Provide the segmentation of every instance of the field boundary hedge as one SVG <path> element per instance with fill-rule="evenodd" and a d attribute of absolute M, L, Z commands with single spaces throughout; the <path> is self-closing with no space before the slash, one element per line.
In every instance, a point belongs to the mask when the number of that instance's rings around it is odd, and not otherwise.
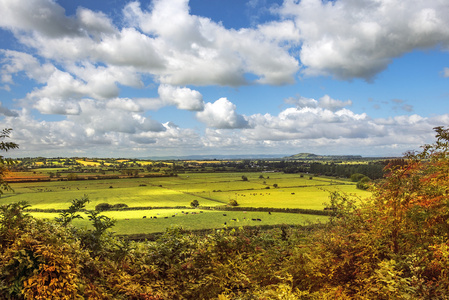
<path fill-rule="evenodd" d="M 203 210 L 232 211 L 243 211 L 274 212 L 289 213 L 304 214 L 319 215 L 328 216 L 334 213 L 330 210 L 316 210 L 312 209 L 290 208 L 281 208 L 259 207 L 251 207 L 229 206 L 201 206 L 197 208 L 186 206 L 152 206 L 150 207 L 129 207 L 113 209 L 103 210 L 106 211 L 122 211 L 143 210 L 166 209 L 180 209 Z M 33 212 L 56 213 L 62 213 L 68 211 L 65 209 L 40 209 L 30 208 L 24 210 L 27 212 Z"/>
<path fill-rule="evenodd" d="M 186 233 L 202 236 L 212 234 L 218 230 L 224 230 L 229 231 L 234 229 L 235 230 L 242 228 L 245 230 L 252 230 L 257 231 L 261 230 L 263 231 L 272 230 L 278 228 L 284 228 L 297 229 L 309 232 L 323 227 L 323 224 L 316 223 L 318 224 L 302 225 L 285 224 L 267 225 L 255 225 L 235 226 L 231 226 L 218 228 L 198 229 L 182 230 Z M 138 241 L 155 241 L 165 233 L 163 232 L 152 232 L 154 233 L 131 234 L 120 234 L 114 235 L 120 238 L 127 240 Z"/>

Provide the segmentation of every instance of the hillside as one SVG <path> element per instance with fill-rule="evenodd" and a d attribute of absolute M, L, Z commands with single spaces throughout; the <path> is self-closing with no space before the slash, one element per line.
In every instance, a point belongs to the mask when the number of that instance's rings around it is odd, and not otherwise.
<path fill-rule="evenodd" d="M 318 155 L 310 153 L 297 153 L 299 154 L 292 155 L 284 158 L 284 159 L 291 160 L 358 160 L 362 159 L 362 156 L 358 155 Z"/>

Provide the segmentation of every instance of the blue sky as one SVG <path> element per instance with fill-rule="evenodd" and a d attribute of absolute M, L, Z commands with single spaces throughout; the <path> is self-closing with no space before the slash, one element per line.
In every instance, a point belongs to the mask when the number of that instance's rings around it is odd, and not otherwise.
<path fill-rule="evenodd" d="M 449 125 L 449 5 L 448 1 L 350 0 L 323 1 L 319 0 L 206 0 L 100 1 L 0 0 L 0 127 L 13 129 L 11 137 L 21 148 L 8 154 L 15 157 L 32 156 L 144 157 L 197 155 L 280 154 L 289 155 L 304 152 L 320 154 L 350 154 L 368 156 L 399 156 L 434 140 L 434 127 Z"/>

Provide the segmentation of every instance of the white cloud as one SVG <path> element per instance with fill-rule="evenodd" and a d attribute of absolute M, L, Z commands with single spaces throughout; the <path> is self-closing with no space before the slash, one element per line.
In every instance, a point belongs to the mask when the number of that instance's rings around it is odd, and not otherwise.
<path fill-rule="evenodd" d="M 167 62 L 166 69 L 160 73 L 160 80 L 165 83 L 176 85 L 195 84 L 200 85 L 211 84 L 228 85 L 232 86 L 246 84 L 243 74 L 252 73 L 259 77 L 258 81 L 262 83 L 275 84 L 292 83 L 294 75 L 298 69 L 298 62 L 283 48 L 271 36 L 267 37 L 259 31 L 247 29 L 237 30 L 229 30 L 207 18 L 189 15 L 188 0 L 179 0 L 161 1 L 154 1 L 149 11 L 142 10 L 138 2 L 133 2 L 125 7 L 125 15 L 131 24 L 138 27 L 147 34 L 154 36 L 159 48 L 159 53 L 163 53 Z M 286 27 L 286 32 L 294 30 L 291 26 L 276 25 L 280 28 Z M 163 22 L 164 26 L 160 26 Z"/>
<path fill-rule="evenodd" d="M 78 33 L 73 19 L 66 17 L 64 9 L 54 1 L 46 0 L 9 1 L 7 0 L 2 0 L 0 3 L 0 11 L 2 11 L 2 17 L 0 20 L 0 26 L 3 27 L 9 28 L 15 31 L 38 31 L 50 37 L 55 37 L 77 35 Z"/>
<path fill-rule="evenodd" d="M 286 0 L 278 12 L 285 17 L 293 17 L 300 34 L 302 45 L 300 52 L 300 61 L 304 65 L 303 74 L 312 75 L 326 74 L 342 79 L 362 78 L 370 80 L 378 73 L 385 69 L 392 60 L 416 49 L 432 48 L 438 45 L 449 46 L 449 7 L 445 1 L 431 0 L 426 1 L 414 0 L 405 2 L 401 0 L 363 0 L 359 1 L 345 0 L 332 1 L 310 0 Z"/>
<path fill-rule="evenodd" d="M 9 50 L 0 49 L 0 54 L 4 56 L 2 63 L 3 64 L 1 70 L 2 77 L 2 81 L 6 83 L 13 84 L 13 75 L 16 75 L 17 73 L 24 72 L 28 78 L 32 79 L 40 83 L 45 83 L 46 81 L 51 75 L 55 71 L 55 67 L 49 63 L 41 64 L 36 58 L 29 54 L 21 52 Z"/>
<path fill-rule="evenodd" d="M 80 27 L 84 29 L 90 35 L 94 34 L 97 39 L 101 38 L 102 35 L 107 34 L 113 34 L 117 31 L 111 20 L 104 13 L 100 12 L 94 12 L 91 10 L 80 7 L 77 10 L 76 14 L 80 24 Z"/>
<path fill-rule="evenodd" d="M 297 98 L 293 98 L 293 97 L 285 99 L 285 103 L 293 104 L 298 108 L 302 108 L 307 107 L 314 108 L 318 107 L 318 101 L 314 99 L 300 96 Z"/>
<path fill-rule="evenodd" d="M 200 111 L 204 109 L 204 104 L 202 96 L 198 91 L 192 90 L 188 88 L 175 87 L 165 84 L 159 85 L 158 92 L 161 100 L 169 105 L 175 105 L 177 108 L 187 110 L 196 111 Z"/>
<path fill-rule="evenodd" d="M 18 115 L 19 114 L 15 111 L 13 111 L 9 109 L 6 107 L 2 106 L 2 104 L 0 101 L 0 115 L 6 116 L 9 117 L 17 117 Z"/>
<path fill-rule="evenodd" d="M 181 128 L 170 122 L 161 124 L 133 110 L 137 108 L 130 99 L 122 99 L 101 103 L 87 99 L 80 101 L 80 115 L 67 115 L 67 120 L 50 122 L 46 121 L 37 121 L 26 108 L 19 111 L 17 117 L 2 119 L 3 127 L 14 128 L 12 139 L 22 147 L 13 153 L 19 157 L 41 153 L 41 155 L 60 156 L 62 151 L 68 155 L 87 155 L 134 156 L 147 156 L 151 155 L 164 156 L 168 154 L 181 155 L 212 152 L 229 153 L 285 153 L 312 152 L 326 154 L 398 155 L 408 150 L 417 150 L 418 145 L 431 142 L 434 138 L 432 128 L 449 122 L 449 114 L 427 118 L 417 115 L 392 117 L 384 119 L 374 119 L 365 114 L 357 114 L 345 108 L 334 112 L 320 107 L 293 107 L 285 109 L 277 115 L 267 114 L 263 115 L 257 114 L 247 117 L 246 127 L 235 130 L 225 129 L 236 124 L 235 106 L 226 99 L 220 99 L 213 103 L 207 103 L 203 113 L 204 122 L 209 122 L 204 134 L 195 129 Z"/>
<path fill-rule="evenodd" d="M 147 72 L 163 83 L 174 85 L 185 85 L 190 84 L 203 85 L 212 84 L 236 86 L 248 83 L 244 74 L 251 73 L 256 76 L 256 81 L 265 84 L 281 84 L 292 83 L 299 68 L 297 60 L 288 53 L 288 49 L 283 47 L 286 38 L 294 38 L 298 34 L 291 21 L 266 24 L 257 29 L 228 30 L 221 25 L 207 18 L 190 15 L 187 0 L 176 0 L 154 1 L 150 7 L 142 10 L 139 2 L 130 2 L 123 10 L 126 25 L 122 28 L 115 27 L 110 18 L 102 13 L 79 7 L 75 16 L 67 17 L 63 8 L 56 3 L 48 0 L 18 1 L 11 2 L 3 0 L 1 4 L 2 11 L 8 12 L 8 16 L 0 22 L 0 26 L 12 30 L 20 42 L 37 50 L 38 55 L 61 63 L 90 61 L 110 65 L 132 67 L 141 72 Z"/>
<path fill-rule="evenodd" d="M 204 110 L 196 114 L 197 119 L 204 123 L 209 127 L 220 129 L 229 129 L 244 128 L 248 127 L 248 123 L 244 116 L 240 115 L 236 113 L 236 106 L 227 99 L 225 98 L 221 98 L 213 103 L 206 103 Z"/>
<path fill-rule="evenodd" d="M 128 105 L 128 108 L 136 108 L 133 104 L 124 100 L 119 100 L 103 103 L 95 101 L 91 99 L 84 99 L 79 102 L 82 113 L 78 115 L 68 116 L 68 119 L 79 124 L 83 124 L 83 126 L 97 132 L 104 133 L 111 132 L 128 133 L 132 134 L 140 132 L 153 131 L 162 131 L 166 129 L 160 123 L 131 110 L 123 110 L 123 104 Z"/>
<path fill-rule="evenodd" d="M 167 62 L 163 54 L 159 54 L 159 49 L 158 49 L 160 42 L 151 37 L 141 33 L 133 28 L 123 28 L 121 31 L 114 34 L 103 36 L 101 41 L 92 45 L 93 49 L 91 53 L 91 57 L 99 61 L 118 66 L 132 66 L 137 69 L 153 73 L 163 72 L 166 67 Z"/>
<path fill-rule="evenodd" d="M 327 95 L 326 95 L 319 99 L 319 107 L 321 107 L 330 110 L 334 112 L 339 110 L 347 106 L 348 106 L 352 105 L 352 101 L 350 100 L 345 101 L 337 100 L 331 98 Z"/>
<path fill-rule="evenodd" d="M 362 138 L 371 135 L 377 135 L 382 134 L 382 128 L 376 124 L 365 114 L 356 114 L 351 111 L 344 109 L 334 112 L 329 109 L 304 107 L 305 108 L 289 108 L 284 110 L 277 116 L 273 116 L 269 114 L 261 115 L 260 114 L 251 116 L 250 121 L 251 126 L 255 130 L 246 130 L 250 137 L 257 140 L 277 140 L 310 139 L 314 139 L 318 137 L 332 139 L 337 139 L 343 137 L 349 137 L 353 138 L 358 137 Z"/>
<path fill-rule="evenodd" d="M 213 20 L 190 14 L 188 0 L 156 0 L 144 8 L 138 1 L 127 4 L 117 19 L 85 8 L 78 8 L 75 15 L 69 16 L 57 2 L 50 0 L 0 0 L 0 28 L 13 32 L 20 49 L 29 49 L 28 53 L 0 49 L 2 90 L 11 91 L 23 76 L 37 83 L 19 103 L 24 106 L 18 111 L 0 105 L 1 124 L 15 129 L 14 134 L 24 151 L 41 150 L 58 156 L 60 149 L 78 149 L 82 151 L 97 151 L 95 144 L 116 156 L 133 150 L 144 153 L 161 153 L 215 149 L 253 153 L 259 149 L 296 152 L 300 148 L 310 151 L 323 146 L 349 153 L 374 153 L 395 147 L 395 151 L 429 142 L 432 138 L 432 127 L 449 123 L 448 115 L 427 118 L 417 115 L 377 119 L 350 111 L 352 100 L 336 100 L 327 95 L 319 99 L 301 97 L 285 99 L 292 106 L 277 114 L 257 114 L 246 116 L 238 114 L 236 106 L 224 97 L 212 103 L 204 103 L 202 93 L 189 87 L 195 85 L 238 86 L 256 84 L 282 85 L 292 83 L 299 72 L 305 75 L 331 75 L 340 79 L 364 78 L 370 81 L 395 58 L 417 49 L 432 48 L 439 44 L 443 48 L 449 47 L 449 8 L 444 1 L 354 0 L 323 1 L 319 0 L 286 0 L 278 10 L 279 20 L 242 29 L 228 29 Z M 146 114 L 150 110 L 155 111 L 167 105 L 196 112 L 195 117 L 207 126 L 203 135 L 202 129 L 181 128 L 166 119 L 161 123 Z M 43 114 L 65 115 L 63 121 L 41 121 L 35 110 Z M 414 106 L 399 101 L 396 108 L 410 112 Z M 441 75 L 449 78 L 449 68 L 444 68 Z M 135 94 L 127 93 L 130 87 Z"/>
<path fill-rule="evenodd" d="M 293 104 L 299 109 L 308 107 L 309 108 L 315 108 L 320 107 L 329 110 L 333 112 L 340 110 L 345 107 L 353 105 L 351 100 L 344 101 L 333 99 L 329 95 L 325 95 L 318 100 L 313 99 L 300 96 L 297 98 L 291 98 L 285 99 L 285 103 Z"/>
<path fill-rule="evenodd" d="M 107 108 L 114 109 L 123 110 L 133 112 L 142 112 L 143 110 L 141 106 L 132 99 L 126 98 L 116 98 L 107 102 L 106 105 Z"/>
<path fill-rule="evenodd" d="M 41 98 L 35 103 L 33 107 L 38 110 L 43 114 L 48 114 L 71 115 L 78 115 L 81 111 L 80 107 L 77 102 L 73 101 L 65 101 L 60 99 L 54 100 L 47 98 Z"/>

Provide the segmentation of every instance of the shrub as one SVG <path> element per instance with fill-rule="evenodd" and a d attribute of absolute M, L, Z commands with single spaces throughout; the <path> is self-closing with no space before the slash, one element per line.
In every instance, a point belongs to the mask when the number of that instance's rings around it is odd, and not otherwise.
<path fill-rule="evenodd" d="M 351 175 L 350 178 L 352 182 L 359 182 L 362 178 L 367 177 L 363 174 L 359 173 L 355 173 Z"/>
<path fill-rule="evenodd" d="M 79 179 L 77 174 L 73 173 L 69 173 L 67 176 L 67 180 L 72 181 L 77 180 Z"/>
<path fill-rule="evenodd" d="M 119 209 L 128 208 L 128 205 L 123 203 L 120 203 L 112 205 L 111 209 Z"/>
<path fill-rule="evenodd" d="M 111 204 L 107 203 L 101 203 L 95 206 L 95 208 L 96 211 L 105 211 L 110 210 L 113 206 Z"/>
<path fill-rule="evenodd" d="M 359 189 L 366 190 L 369 188 L 369 183 L 371 180 L 369 177 L 365 176 L 364 177 L 360 179 L 357 183 L 356 187 Z"/>
<path fill-rule="evenodd" d="M 230 200 L 229 203 L 230 206 L 238 206 L 239 205 L 237 201 L 235 200 Z"/>

